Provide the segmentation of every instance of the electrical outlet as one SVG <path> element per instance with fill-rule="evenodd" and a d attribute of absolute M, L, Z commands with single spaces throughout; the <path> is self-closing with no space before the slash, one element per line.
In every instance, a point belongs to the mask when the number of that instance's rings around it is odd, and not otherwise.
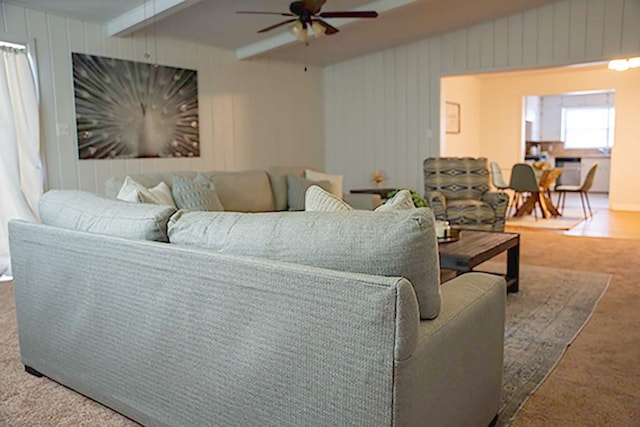
<path fill-rule="evenodd" d="M 57 126 L 57 135 L 60 136 L 69 136 L 70 132 L 69 124 L 65 123 L 58 123 Z"/>

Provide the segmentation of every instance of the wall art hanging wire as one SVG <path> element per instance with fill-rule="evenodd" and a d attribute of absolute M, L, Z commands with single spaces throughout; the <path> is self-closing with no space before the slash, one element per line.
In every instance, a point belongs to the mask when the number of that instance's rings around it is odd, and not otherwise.
<path fill-rule="evenodd" d="M 197 71 L 91 55 L 72 53 L 73 74 L 79 159 L 141 158 L 146 157 L 199 157 L 200 153 L 197 86 Z"/>

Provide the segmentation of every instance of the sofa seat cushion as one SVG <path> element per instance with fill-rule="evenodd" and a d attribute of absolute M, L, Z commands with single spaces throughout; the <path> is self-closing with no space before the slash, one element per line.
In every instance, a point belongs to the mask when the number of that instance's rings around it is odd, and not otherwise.
<path fill-rule="evenodd" d="M 386 212 L 358 211 L 340 212 L 278 212 L 255 214 L 248 214 L 225 212 L 201 212 L 177 213 L 169 222 L 168 231 L 170 243 L 208 248 L 223 253 L 259 257 L 342 271 L 394 277 L 399 276 L 407 278 L 413 285 L 423 319 L 432 319 L 438 315 L 441 305 L 438 252 L 432 211 L 427 208 Z"/>
<path fill-rule="evenodd" d="M 175 213 L 176 209 L 172 207 L 152 204 L 132 203 L 102 197 L 92 193 L 74 190 L 51 190 L 43 195 L 39 201 L 39 212 L 42 223 L 63 228 L 103 234 L 107 234 L 124 238 L 167 242 L 167 223 L 171 215 Z"/>
<path fill-rule="evenodd" d="M 275 210 L 275 204 L 270 182 L 269 177 L 265 171 L 241 171 L 237 172 L 220 172 L 215 174 L 211 179 L 213 183 L 219 199 L 225 211 L 244 212 L 269 212 Z"/>
<path fill-rule="evenodd" d="M 447 220 L 452 224 L 457 225 L 475 225 L 479 226 L 486 225 L 492 227 L 495 220 L 495 210 L 488 203 L 478 200 L 453 200 L 447 201 L 446 216 Z"/>

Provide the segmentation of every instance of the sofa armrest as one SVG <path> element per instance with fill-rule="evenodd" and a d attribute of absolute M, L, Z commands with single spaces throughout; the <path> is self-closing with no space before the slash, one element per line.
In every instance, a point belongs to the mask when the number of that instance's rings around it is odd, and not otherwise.
<path fill-rule="evenodd" d="M 427 191 L 425 194 L 425 200 L 428 206 L 432 209 L 437 220 L 446 220 L 446 198 L 442 192 L 438 191 Z"/>
<path fill-rule="evenodd" d="M 442 285 L 442 309 L 439 316 L 433 320 L 420 322 L 417 349 L 408 359 L 396 361 L 396 381 L 394 393 L 395 425 L 432 425 L 436 426 L 465 425 L 488 425 L 500 408 L 502 383 L 504 332 L 506 293 L 506 283 L 501 277 L 484 273 L 466 273 Z"/>
<path fill-rule="evenodd" d="M 352 207 L 356 209 L 363 210 L 373 210 L 377 207 L 381 205 L 381 196 L 377 194 L 349 194 L 345 193 L 343 196 L 343 200 Z"/>
<path fill-rule="evenodd" d="M 504 231 L 506 212 L 508 207 L 509 201 L 509 197 L 507 193 L 501 192 L 485 192 L 482 197 L 482 200 L 491 205 L 495 212 L 495 221 L 493 225 L 493 231 Z"/>

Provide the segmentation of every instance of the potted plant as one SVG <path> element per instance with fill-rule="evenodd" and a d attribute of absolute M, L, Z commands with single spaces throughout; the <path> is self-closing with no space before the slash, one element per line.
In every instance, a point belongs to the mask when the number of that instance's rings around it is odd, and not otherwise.
<path fill-rule="evenodd" d="M 413 202 L 416 208 L 422 207 L 426 207 L 428 206 L 424 198 L 421 197 L 415 190 L 411 189 L 407 189 L 411 194 Z M 386 199 L 389 199 L 396 195 L 402 189 L 398 189 L 388 193 L 386 196 Z"/>

